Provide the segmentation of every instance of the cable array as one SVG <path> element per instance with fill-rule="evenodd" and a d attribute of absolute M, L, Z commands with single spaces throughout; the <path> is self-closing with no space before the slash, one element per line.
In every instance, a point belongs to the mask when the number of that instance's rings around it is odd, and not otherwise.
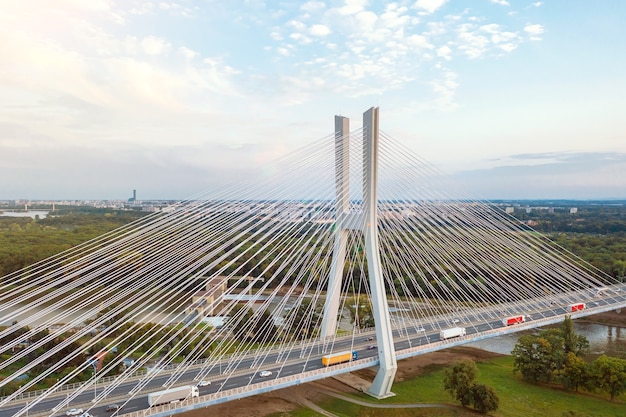
<path fill-rule="evenodd" d="M 265 166 L 258 176 L 240 184 L 230 184 L 176 203 L 125 226 L 2 278 L 0 289 L 0 369 L 12 371 L 0 384 L 7 388 L 25 374 L 30 377 L 0 402 L 0 407 L 43 384 L 50 386 L 15 415 L 21 415 L 45 399 L 58 398 L 54 411 L 62 408 L 106 377 L 92 407 L 104 404 L 117 387 L 128 386 L 129 398 L 145 395 L 145 389 L 159 373 L 142 371 L 171 369 L 164 387 L 179 385 L 187 372 L 194 372 L 195 381 L 218 376 L 225 378 L 223 386 L 241 369 L 259 370 L 271 363 L 281 368 L 292 360 L 319 361 L 321 352 L 333 351 L 336 342 L 349 338 L 353 346 L 362 330 L 374 325 L 361 227 L 350 228 L 336 338 L 317 344 L 331 265 L 335 228 L 335 174 L 333 134 Z M 387 134 L 380 133 L 378 227 L 383 272 L 393 328 L 401 331 L 440 328 L 442 322 L 482 323 L 501 315 L 527 314 L 529 302 L 547 307 L 553 303 L 576 302 L 582 292 L 612 284 L 612 279 L 485 201 L 454 198 L 447 177 Z M 362 211 L 362 130 L 356 130 L 350 137 L 351 212 Z M 68 395 L 56 396 L 63 386 L 84 378 L 92 368 L 95 375 Z"/>

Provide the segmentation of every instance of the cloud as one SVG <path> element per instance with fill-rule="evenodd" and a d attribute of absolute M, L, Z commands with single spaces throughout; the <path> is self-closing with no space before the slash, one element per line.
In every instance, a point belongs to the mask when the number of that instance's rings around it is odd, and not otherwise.
<path fill-rule="evenodd" d="M 450 60 L 452 51 L 447 45 L 445 45 L 437 49 L 437 56 L 438 56 L 446 60 Z"/>
<path fill-rule="evenodd" d="M 432 13 L 440 9 L 446 2 L 442 0 L 417 2 L 412 9 L 401 3 L 392 3 L 385 5 L 374 5 L 366 1 L 349 1 L 335 7 L 327 7 L 321 4 L 309 4 L 290 13 L 286 24 L 277 22 L 270 32 L 270 37 L 276 41 L 275 45 L 267 50 L 275 51 L 277 61 L 282 63 L 282 69 L 289 65 L 294 70 L 278 79 L 282 90 L 287 93 L 289 102 L 305 103 L 317 93 L 307 81 L 315 77 L 323 78 L 328 89 L 348 97 L 360 97 L 371 94 L 379 95 L 398 90 L 423 78 L 424 73 L 430 72 L 431 82 L 425 80 L 421 84 L 434 86 L 433 107 L 450 109 L 455 107 L 451 101 L 455 96 L 442 80 L 448 79 L 449 75 L 440 73 L 440 68 L 433 64 L 437 57 L 450 62 L 453 51 L 460 52 L 469 59 L 483 58 L 490 52 L 495 55 L 514 51 L 522 41 L 522 37 L 502 23 L 491 23 L 484 17 L 473 15 L 466 11 L 458 14 L 448 14 L 439 19 L 433 17 L 419 18 L 415 15 L 415 9 Z M 447 97 L 445 106 L 441 96 Z M 312 60 L 308 57 L 312 55 L 318 59 Z"/>
<path fill-rule="evenodd" d="M 510 5 L 508 1 L 506 0 L 490 0 L 491 2 L 492 3 L 504 6 L 508 6 Z"/>
<path fill-rule="evenodd" d="M 363 10 L 367 1 L 365 0 L 345 0 L 345 5 L 332 10 L 342 16 L 353 15 Z"/>
<path fill-rule="evenodd" d="M 544 29 L 542 25 L 540 24 L 529 24 L 525 26 L 523 30 L 530 35 L 530 39 L 533 40 L 540 40 L 542 39 L 540 35 L 544 34 Z"/>
<path fill-rule="evenodd" d="M 466 24 L 459 27 L 458 32 L 459 49 L 465 53 L 471 60 L 482 56 L 488 49 L 490 42 L 488 38 L 477 31 L 474 25 Z"/>
<path fill-rule="evenodd" d="M 321 24 L 317 24 L 310 27 L 309 33 L 314 36 L 325 36 L 329 35 L 332 31 L 326 26 Z"/>
<path fill-rule="evenodd" d="M 365 30 L 374 30 L 379 19 L 377 14 L 373 12 L 369 11 L 363 11 L 356 14 L 356 19 L 359 25 Z"/>
<path fill-rule="evenodd" d="M 326 7 L 325 3 L 318 1 L 309 1 L 305 3 L 301 6 L 302 10 L 309 13 L 318 13 L 324 9 L 326 8 Z"/>
<path fill-rule="evenodd" d="M 164 40 L 153 36 L 142 38 L 141 42 L 141 46 L 144 53 L 148 55 L 159 55 L 165 53 L 170 49 L 171 45 Z"/>
<path fill-rule="evenodd" d="M 448 0 L 417 0 L 415 4 L 416 9 L 417 8 L 422 9 L 431 14 L 435 12 L 435 11 L 443 6 L 447 1 Z"/>
<path fill-rule="evenodd" d="M 94 162 L 83 147 L 96 152 L 111 148 L 107 156 L 128 151 L 120 143 L 128 142 L 138 149 L 156 149 L 152 155 L 176 154 L 172 144 L 198 152 L 214 152 L 217 158 L 229 156 L 203 144 L 207 142 L 243 144 L 248 140 L 254 144 L 294 134 L 282 125 L 306 125 L 298 131 L 325 134 L 326 130 L 310 121 L 310 115 L 327 110 L 329 101 L 338 107 L 379 100 L 392 105 L 406 102 L 405 93 L 420 97 L 419 109 L 449 112 L 459 108 L 458 94 L 464 60 L 485 59 L 515 50 L 524 41 L 523 18 L 491 20 L 488 11 L 453 9 L 454 3 L 441 0 L 406 0 L 384 4 L 367 0 L 288 2 L 247 1 L 245 8 L 232 6 L 229 2 L 210 1 L 211 7 L 188 6 L 189 2 L 125 2 L 62 0 L 53 7 L 43 0 L 32 3 L 10 2 L 0 17 L 0 59 L 0 95 L 2 102 L 0 129 L 4 154 L 17 159 L 18 147 L 77 149 L 75 157 Z M 143 163 L 155 163 L 156 159 L 136 158 Z M 168 161 L 186 168 L 181 159 Z M 41 156 L 41 164 L 56 163 Z"/>
<path fill-rule="evenodd" d="M 453 176 L 476 196 L 488 199 L 512 198 L 517 199 L 585 199 L 623 198 L 626 187 L 626 178 L 623 174 L 626 170 L 626 153 L 589 153 L 551 152 L 534 154 L 517 154 L 491 161 L 493 168 L 467 171 L 457 173 Z"/>
<path fill-rule="evenodd" d="M 454 100 L 455 92 L 459 85 L 456 80 L 458 75 L 447 69 L 444 69 L 441 78 L 433 81 L 431 84 L 436 97 L 435 102 L 438 109 L 444 111 L 450 111 L 455 110 L 458 106 Z"/>

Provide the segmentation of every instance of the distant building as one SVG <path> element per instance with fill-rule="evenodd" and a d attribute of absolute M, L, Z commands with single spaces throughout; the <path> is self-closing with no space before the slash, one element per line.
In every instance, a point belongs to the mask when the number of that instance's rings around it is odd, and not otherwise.
<path fill-rule="evenodd" d="M 506 207 L 505 212 L 508 214 L 513 214 L 514 212 L 514 207 Z"/>
<path fill-rule="evenodd" d="M 208 280 L 205 286 L 205 289 L 197 292 L 193 295 L 191 305 L 187 307 L 185 312 L 190 315 L 195 312 L 199 316 L 213 315 L 215 309 L 221 300 L 228 287 L 228 277 L 222 276 L 217 276 Z"/>
<path fill-rule="evenodd" d="M 577 208 L 573 207 L 574 208 L 570 208 L 570 214 L 576 214 L 577 212 Z"/>

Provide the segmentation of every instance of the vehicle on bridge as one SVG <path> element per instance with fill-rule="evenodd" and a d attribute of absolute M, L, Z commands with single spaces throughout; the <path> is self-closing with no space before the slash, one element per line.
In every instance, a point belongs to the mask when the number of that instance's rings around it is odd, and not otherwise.
<path fill-rule="evenodd" d="M 197 386 L 182 386 L 161 391 L 153 392 L 148 394 L 148 403 L 150 407 L 163 404 L 168 404 L 175 401 L 182 401 L 188 398 L 193 397 L 199 397 L 199 390 Z"/>
<path fill-rule="evenodd" d="M 525 322 L 525 316 L 521 315 L 517 316 L 514 316 L 503 319 L 502 322 L 504 326 L 508 326 Z"/>
<path fill-rule="evenodd" d="M 597 287 L 595 293 L 595 297 L 601 297 L 605 295 L 610 290 L 606 287 Z"/>
<path fill-rule="evenodd" d="M 336 353 L 322 356 L 322 365 L 327 367 L 333 365 L 358 359 L 358 351 L 344 351 Z"/>
<path fill-rule="evenodd" d="M 583 310 L 586 308 L 586 304 L 584 303 L 576 303 L 568 306 L 568 311 L 573 312 Z"/>
<path fill-rule="evenodd" d="M 466 334 L 466 328 L 462 327 L 451 327 L 453 328 L 444 329 L 440 331 L 440 339 L 444 340 L 447 339 L 456 337 L 465 336 Z"/>

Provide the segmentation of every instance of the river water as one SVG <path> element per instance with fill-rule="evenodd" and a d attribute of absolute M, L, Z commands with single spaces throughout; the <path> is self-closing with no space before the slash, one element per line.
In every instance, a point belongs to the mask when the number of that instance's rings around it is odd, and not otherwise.
<path fill-rule="evenodd" d="M 42 219 L 46 217 L 49 213 L 49 211 L 45 210 L 30 210 L 32 211 L 28 211 L 24 212 L 25 211 L 18 212 L 8 211 L 0 212 L 0 216 L 9 217 L 29 217 L 34 219 L 38 217 Z"/>
<path fill-rule="evenodd" d="M 622 327 L 609 325 L 574 321 L 574 328 L 577 334 L 581 335 L 586 337 L 590 344 L 590 358 L 592 359 L 603 354 L 619 357 L 626 357 L 626 327 Z M 493 352 L 504 354 L 510 354 L 518 340 L 523 334 L 534 333 L 538 333 L 542 329 L 536 329 L 523 332 L 521 332 L 495 337 L 472 343 L 468 345 L 474 347 Z"/>

